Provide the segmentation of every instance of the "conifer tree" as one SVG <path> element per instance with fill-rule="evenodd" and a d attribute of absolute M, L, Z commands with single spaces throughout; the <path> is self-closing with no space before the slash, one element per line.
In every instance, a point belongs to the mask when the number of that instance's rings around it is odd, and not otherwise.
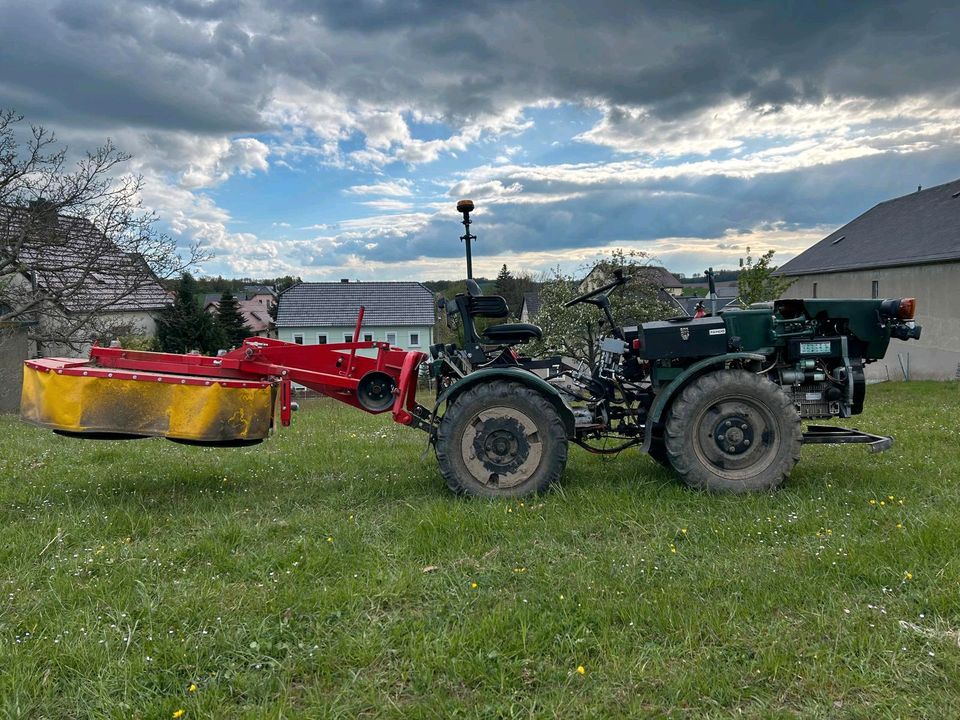
<path fill-rule="evenodd" d="M 215 318 L 199 306 L 196 280 L 188 273 L 184 273 L 180 280 L 174 302 L 162 310 L 158 320 L 158 339 L 162 350 L 166 352 L 183 353 L 197 350 L 206 354 L 213 354 L 225 344 L 224 336 Z"/>
<path fill-rule="evenodd" d="M 228 347 L 239 347 L 245 338 L 249 337 L 253 334 L 251 330 L 246 324 L 245 320 L 240 310 L 239 303 L 232 293 L 227 291 L 222 294 L 219 302 L 217 314 L 217 322 Z"/>

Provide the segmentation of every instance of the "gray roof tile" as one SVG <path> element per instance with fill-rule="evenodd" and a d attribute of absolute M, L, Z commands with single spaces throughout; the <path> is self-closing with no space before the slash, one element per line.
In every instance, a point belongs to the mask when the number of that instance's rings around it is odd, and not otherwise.
<path fill-rule="evenodd" d="M 785 276 L 960 260 L 960 179 L 952 182 L 882 202 L 828 236 L 779 268 Z"/>
<path fill-rule="evenodd" d="M 280 294 L 276 327 L 302 327 L 351 326 L 356 322 L 357 314 L 361 305 L 365 307 L 364 325 L 372 326 L 395 325 L 432 325 L 434 321 L 434 297 L 431 291 L 417 282 L 321 282 L 317 283 L 299 283 Z"/>
<path fill-rule="evenodd" d="M 8 258 L 14 256 L 35 272 L 38 285 L 60 296 L 67 309 L 73 311 L 124 311 L 157 310 L 170 303 L 171 299 L 141 257 L 126 252 L 85 218 L 54 214 L 48 237 L 39 231 L 30 229 L 31 211 L 21 207 L 0 206 L 0 256 Z M 22 244 L 17 250 L 12 247 L 22 235 Z"/>

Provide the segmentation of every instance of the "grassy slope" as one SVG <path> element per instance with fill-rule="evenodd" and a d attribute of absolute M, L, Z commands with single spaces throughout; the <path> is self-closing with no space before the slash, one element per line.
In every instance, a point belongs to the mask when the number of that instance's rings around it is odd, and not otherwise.
<path fill-rule="evenodd" d="M 187 717 L 590 717 L 628 713 L 677 716 L 944 717 L 960 715 L 960 451 L 960 390 L 956 383 L 871 386 L 860 427 L 896 432 L 897 445 L 884 455 L 870 455 L 862 448 L 809 448 L 785 490 L 753 497 L 708 496 L 687 491 L 651 461 L 630 452 L 610 461 L 573 449 L 563 487 L 527 503 L 465 501 L 448 495 L 431 456 L 420 461 L 425 435 L 323 400 L 295 416 L 294 425 L 259 447 L 221 451 L 182 447 L 162 440 L 119 443 L 71 441 L 0 417 L 0 711 L 26 717 L 169 717 L 181 707 Z"/>

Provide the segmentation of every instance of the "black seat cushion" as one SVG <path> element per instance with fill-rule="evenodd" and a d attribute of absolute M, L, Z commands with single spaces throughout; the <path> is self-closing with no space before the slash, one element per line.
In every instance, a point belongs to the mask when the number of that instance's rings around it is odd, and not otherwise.
<path fill-rule="evenodd" d="M 542 335 L 542 329 L 536 325 L 525 323 L 506 323 L 492 326 L 487 328 L 483 333 L 483 337 L 490 342 L 498 344 L 509 345 L 528 342 L 535 339 L 540 339 Z"/>

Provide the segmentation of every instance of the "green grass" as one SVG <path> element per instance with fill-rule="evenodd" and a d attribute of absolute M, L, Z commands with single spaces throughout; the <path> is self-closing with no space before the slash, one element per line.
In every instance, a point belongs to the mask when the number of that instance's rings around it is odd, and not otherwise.
<path fill-rule="evenodd" d="M 650 460 L 631 452 L 606 460 L 573 448 L 562 488 L 523 503 L 455 499 L 444 487 L 432 454 L 421 461 L 426 435 L 324 400 L 310 404 L 273 438 L 256 448 L 225 450 L 189 448 L 164 441 L 96 442 L 63 439 L 2 416 L 0 424 L 0 716 L 39 718 L 170 718 L 180 708 L 186 717 L 619 717 L 957 717 L 960 710 L 960 386 L 918 383 L 871 387 L 858 427 L 896 434 L 895 448 L 877 456 L 856 447 L 808 447 L 785 489 L 747 498 L 688 492 Z"/>

